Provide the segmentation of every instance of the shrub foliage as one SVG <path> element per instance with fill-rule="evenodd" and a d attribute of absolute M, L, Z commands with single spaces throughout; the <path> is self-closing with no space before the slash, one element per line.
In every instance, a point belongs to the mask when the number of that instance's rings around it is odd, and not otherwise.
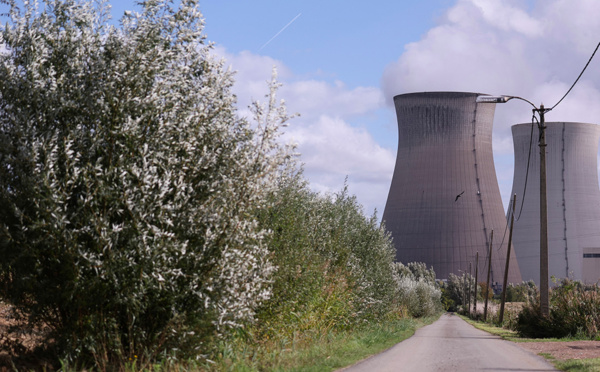
<path fill-rule="evenodd" d="M 269 296 L 270 265 L 264 241 L 265 231 L 253 217 L 257 209 L 265 208 L 287 154 L 276 145 L 277 126 L 288 118 L 271 100 L 267 107 L 254 106 L 258 122 L 252 125 L 236 116 L 231 73 L 211 57 L 202 32 L 203 22 L 195 0 L 182 0 L 177 9 L 164 0 L 144 1 L 141 13 L 126 13 L 118 30 L 107 25 L 107 8 L 104 2 L 47 0 L 42 10 L 33 2 L 26 2 L 23 11 L 11 2 L 10 21 L 4 27 L 0 41 L 8 51 L 0 54 L 0 295 L 9 300 L 33 324 L 42 324 L 52 330 L 47 336 L 67 359 L 84 356 L 108 360 L 130 357 L 144 349 L 151 355 L 201 353 L 205 339 L 253 318 L 254 308 Z"/>
<path fill-rule="evenodd" d="M 563 279 L 557 287 L 552 288 L 550 295 L 549 317 L 545 317 L 541 315 L 539 295 L 533 297 L 520 312 L 517 321 L 516 328 L 519 333 L 527 337 L 542 338 L 554 337 L 559 338 L 568 336 L 595 339 L 600 338 L 600 289 L 598 285 L 586 286 L 579 282 L 567 279 Z"/>
<path fill-rule="evenodd" d="M 37 338 L 55 358 L 74 366 L 94 365 L 102 370 L 124 369 L 130 359 L 142 364 L 170 358 L 208 358 L 227 337 L 257 331 L 253 340 L 264 341 L 273 336 L 340 329 L 405 315 L 424 316 L 439 311 L 440 294 L 433 271 L 420 264 L 394 264 L 395 251 L 388 234 L 374 216 L 366 218 L 359 203 L 345 188 L 335 195 L 321 195 L 310 191 L 287 147 L 278 142 L 279 129 L 289 119 L 284 105 L 275 102 L 276 80 L 272 81 L 266 104 L 252 104 L 253 120 L 238 117 L 231 88 L 233 75 L 211 56 L 205 37 L 197 0 L 142 0 L 140 13 L 126 12 L 118 29 L 108 25 L 108 9 L 106 1 L 49 0 L 25 2 L 22 11 L 13 0 L 0 0 L 9 7 L 9 20 L 0 31 L 0 81 L 0 299 L 9 302 L 17 316 Z"/>
<path fill-rule="evenodd" d="M 443 309 L 441 300 L 442 292 L 436 282 L 434 268 L 428 269 L 425 263 L 408 263 L 406 266 L 399 262 L 394 265 L 399 294 L 399 302 L 407 309 L 409 314 L 414 317 L 419 317 L 430 316 L 439 312 Z"/>
<path fill-rule="evenodd" d="M 466 309 L 470 300 L 472 305 L 475 301 L 475 296 L 481 297 L 485 292 L 479 285 L 475 286 L 475 279 L 470 273 L 463 272 L 460 276 L 452 273 L 449 274 L 447 281 L 443 282 L 441 287 L 442 295 L 442 302 L 446 310 L 451 311 L 462 311 L 466 312 L 470 309 Z M 483 283 L 483 288 L 485 288 L 485 283 Z"/>
<path fill-rule="evenodd" d="M 270 331 L 281 332 L 282 326 L 292 332 L 309 329 L 340 329 L 384 316 L 398 306 L 396 294 L 397 290 L 393 274 L 393 262 L 395 252 L 388 234 L 378 223 L 375 215 L 367 219 L 355 197 L 349 195 L 346 188 L 334 195 L 321 195 L 309 190 L 299 173 L 283 179 L 278 193 L 273 195 L 274 201 L 273 206 L 261 214 L 260 221 L 273 232 L 269 242 L 271 260 L 278 268 L 273 283 L 273 296 L 260 307 L 258 316 L 263 324 L 272 326 Z"/>

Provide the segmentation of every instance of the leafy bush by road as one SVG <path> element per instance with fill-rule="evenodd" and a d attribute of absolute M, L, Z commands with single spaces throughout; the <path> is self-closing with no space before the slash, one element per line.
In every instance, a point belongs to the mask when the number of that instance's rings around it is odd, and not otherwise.
<path fill-rule="evenodd" d="M 277 270 L 273 278 L 272 295 L 258 310 L 259 324 L 269 325 L 262 329 L 274 333 L 302 331 L 309 329 L 343 329 L 363 322 L 381 318 L 398 307 L 397 289 L 393 274 L 393 263 L 395 252 L 387 232 L 379 224 L 376 217 L 366 218 L 355 197 L 349 195 L 346 188 L 334 195 L 320 195 L 310 190 L 299 174 L 294 174 L 287 178 L 283 178 L 278 191 L 273 197 L 273 206 L 260 212 L 260 223 L 272 231 L 269 241 L 270 258 Z"/>
<path fill-rule="evenodd" d="M 288 154 L 277 142 L 277 128 L 288 118 L 271 98 L 267 107 L 255 106 L 256 123 L 238 118 L 231 89 L 232 74 L 210 55 L 210 48 L 204 43 L 203 22 L 195 0 L 182 0 L 175 9 L 168 0 L 143 1 L 141 13 L 126 13 L 118 30 L 107 25 L 108 5 L 103 1 L 48 0 L 38 9 L 36 2 L 26 2 L 22 11 L 11 2 L 8 22 L 0 38 L 7 51 L 0 53 L 0 268 L 0 296 L 12 303 L 29 324 L 47 327 L 46 341 L 62 359 L 106 364 L 131 358 L 195 357 L 206 352 L 210 340 L 253 319 L 256 307 L 271 295 L 269 285 L 274 267 L 269 261 L 265 238 L 267 231 L 254 219 L 257 210 L 266 208 Z"/>
<path fill-rule="evenodd" d="M 289 119 L 284 106 L 275 102 L 277 84 L 274 78 L 265 104 L 252 105 L 253 119 L 239 118 L 231 88 L 233 75 L 212 57 L 205 38 L 197 0 L 152 0 L 141 2 L 141 13 L 126 13 L 119 29 L 108 26 L 108 5 L 105 1 L 45 0 L 41 7 L 34 1 L 25 3 L 21 11 L 13 1 L 0 1 L 9 5 L 9 21 L 1 31 L 0 82 L 0 295 L 25 327 L 9 330 L 13 336 L 29 332 L 55 361 L 61 360 L 74 368 L 93 366 L 101 370 L 133 369 L 159 362 L 223 356 L 221 345 L 238 337 L 248 343 L 267 343 L 275 337 L 314 337 L 372 322 L 433 314 L 439 307 L 439 292 L 433 279 L 435 274 L 422 265 L 395 265 L 392 241 L 375 216 L 366 217 L 356 199 L 345 189 L 335 195 L 321 195 L 310 191 L 289 149 L 278 142 L 280 129 Z M 10 353 L 24 350 L 13 341 L 0 345 Z"/>
<path fill-rule="evenodd" d="M 579 282 L 567 279 L 563 279 L 558 286 L 553 288 L 550 292 L 550 309 L 548 317 L 542 317 L 540 308 L 539 295 L 532 298 L 521 311 L 517 320 L 516 329 L 522 336 L 537 338 L 544 338 L 553 337 L 560 338 L 569 336 L 583 338 L 596 339 L 600 337 L 600 289 L 598 285 L 586 286 Z"/>
<path fill-rule="evenodd" d="M 442 292 L 436 282 L 434 268 L 428 269 L 424 263 L 408 263 L 406 266 L 399 262 L 394 265 L 396 271 L 397 283 L 399 291 L 399 303 L 407 309 L 410 316 L 417 317 L 431 316 L 442 311 L 442 304 L 441 300 Z"/>

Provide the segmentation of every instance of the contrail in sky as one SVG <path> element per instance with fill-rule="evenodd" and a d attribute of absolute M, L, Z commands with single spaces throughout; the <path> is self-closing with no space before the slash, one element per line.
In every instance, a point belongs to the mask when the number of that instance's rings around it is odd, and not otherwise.
<path fill-rule="evenodd" d="M 296 16 L 287 24 L 278 32 L 269 40 L 263 45 L 261 47 L 259 50 L 259 51 L 263 49 L 266 46 L 273 40 L 278 36 L 288 27 L 298 18 L 301 16 L 301 13 L 300 13 Z"/>

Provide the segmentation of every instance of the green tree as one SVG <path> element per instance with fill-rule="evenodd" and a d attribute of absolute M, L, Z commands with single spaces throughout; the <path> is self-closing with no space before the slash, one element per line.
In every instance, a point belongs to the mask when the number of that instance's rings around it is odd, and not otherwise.
<path fill-rule="evenodd" d="M 348 194 L 347 188 L 333 195 L 322 195 L 311 191 L 299 172 L 281 179 L 280 188 L 273 196 L 274 201 L 271 208 L 262 211 L 260 222 L 273 231 L 269 243 L 272 261 L 278 268 L 273 280 L 273 297 L 263 304 L 258 314 L 263 331 L 275 336 L 287 332 L 291 338 L 293 332 L 310 330 L 316 331 L 345 328 L 383 317 L 397 308 L 396 288 L 393 273 L 393 263 L 395 252 L 388 234 L 379 224 L 376 217 L 366 217 L 355 197 Z"/>
<path fill-rule="evenodd" d="M 460 306 L 465 311 L 470 294 L 471 298 L 471 301 L 474 301 L 474 296 L 482 293 L 480 289 L 477 294 L 473 292 L 474 282 L 475 284 L 474 278 L 471 274 L 464 272 L 459 276 L 450 272 L 447 280 L 443 285 L 442 289 L 443 295 L 443 301 L 446 305 L 448 311 L 458 311 Z"/>
<path fill-rule="evenodd" d="M 407 309 L 410 315 L 416 317 L 429 316 L 442 311 L 442 289 L 440 289 L 435 279 L 436 274 L 433 268 L 428 269 L 426 264 L 421 262 L 414 262 L 404 265 L 400 262 L 394 263 L 395 276 L 397 284 L 398 298 L 399 303 Z"/>
<path fill-rule="evenodd" d="M 266 230 L 255 220 L 256 210 L 267 208 L 282 166 L 290 156 L 277 144 L 278 126 L 289 118 L 274 100 L 275 83 L 266 106 L 254 104 L 255 124 L 237 117 L 231 73 L 210 55 L 210 47 L 204 43 L 203 20 L 195 0 L 181 0 L 176 8 L 169 0 L 143 0 L 141 13 L 126 13 L 119 28 L 109 27 L 106 1 L 46 0 L 41 8 L 36 1 L 26 2 L 22 11 L 11 0 L 0 0 L 9 6 L 9 21 L 3 26 L 0 42 L 6 50 L 0 57 L 0 296 L 10 301 L 31 325 L 47 325 L 46 343 L 55 346 L 58 357 L 85 362 L 107 363 L 135 356 L 151 359 L 168 356 L 193 356 L 206 352 L 207 340 L 253 319 L 255 308 L 270 296 L 269 281 L 274 268 L 269 262 L 265 242 Z"/>

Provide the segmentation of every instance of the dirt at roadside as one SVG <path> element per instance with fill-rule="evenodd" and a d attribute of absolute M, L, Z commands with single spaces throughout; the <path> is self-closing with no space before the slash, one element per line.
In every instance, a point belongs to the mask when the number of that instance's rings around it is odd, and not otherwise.
<path fill-rule="evenodd" d="M 575 359 L 579 359 L 600 358 L 600 341 L 567 341 L 563 342 L 530 342 L 516 343 L 518 346 L 533 352 L 536 354 L 544 353 L 552 355 L 555 358 L 560 360 Z"/>
<path fill-rule="evenodd" d="M 543 353 L 552 355 L 555 358 L 560 360 L 575 359 L 581 359 L 600 358 L 600 341 L 567 341 L 547 342 L 516 342 L 517 345 L 534 353 L 537 354 Z M 516 303 L 506 303 L 506 308 L 507 312 L 511 312 L 518 313 L 525 303 L 514 302 Z M 483 313 L 483 305 L 478 304 L 478 312 Z M 497 306 L 489 309 L 492 314 L 497 310 Z"/>
<path fill-rule="evenodd" d="M 38 335 L 27 332 L 9 332 L 9 327 L 20 327 L 20 324 L 11 314 L 12 307 L 1 301 L 0 302 L 0 372 L 7 372 L 16 370 L 37 371 L 53 371 L 54 369 L 46 361 L 35 358 L 31 358 L 21 352 L 20 357 L 13 358 L 9 352 L 10 345 L 17 340 L 21 341 L 24 348 L 23 352 L 28 353 L 41 344 L 42 338 Z"/>

